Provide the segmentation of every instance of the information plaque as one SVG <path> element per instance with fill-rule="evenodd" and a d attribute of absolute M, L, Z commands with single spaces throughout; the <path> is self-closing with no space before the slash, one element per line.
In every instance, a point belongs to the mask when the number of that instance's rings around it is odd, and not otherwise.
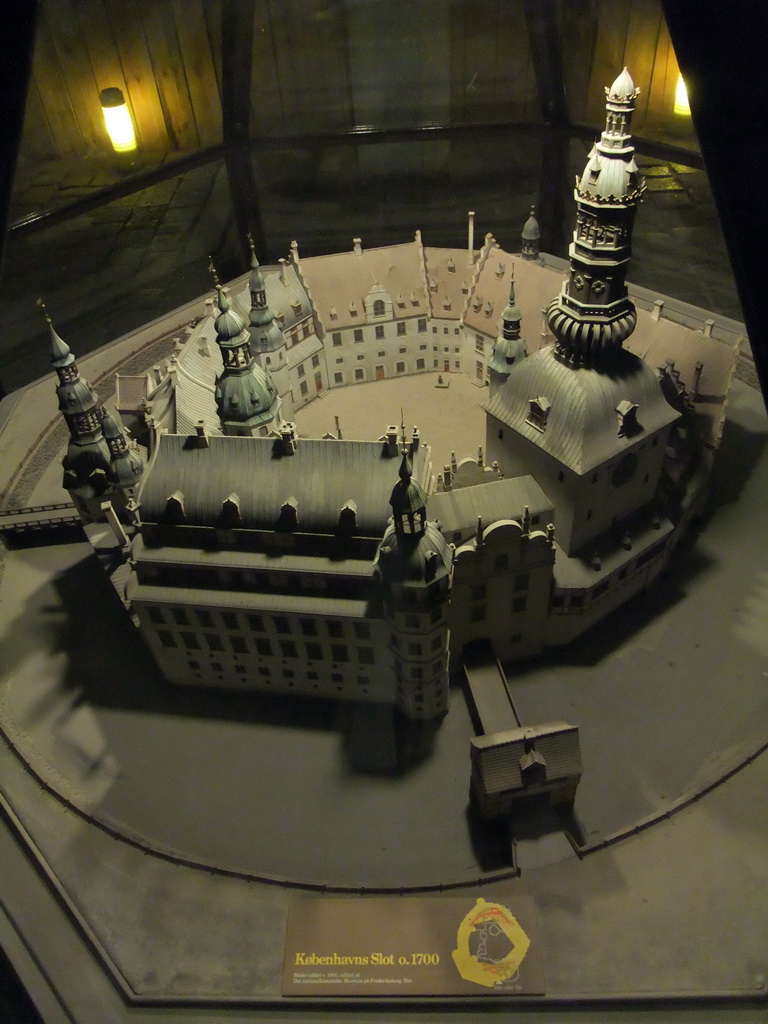
<path fill-rule="evenodd" d="M 461 896 L 302 898 L 293 901 L 289 912 L 284 961 L 283 994 L 293 996 L 375 996 L 524 995 L 544 993 L 542 957 L 533 897 L 516 896 L 492 887 Z"/>

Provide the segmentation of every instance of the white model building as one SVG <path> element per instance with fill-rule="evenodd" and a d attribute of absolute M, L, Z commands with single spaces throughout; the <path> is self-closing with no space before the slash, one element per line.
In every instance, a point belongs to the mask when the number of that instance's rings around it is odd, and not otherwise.
<path fill-rule="evenodd" d="M 637 311 L 625 283 L 635 210 L 644 190 L 628 130 L 637 92 L 626 69 L 607 91 L 607 125 L 576 185 L 577 219 L 566 282 L 559 268 L 540 256 L 534 212 L 525 224 L 521 257 L 504 252 L 489 234 L 477 253 L 471 216 L 467 250 L 424 248 L 419 232 L 412 243 L 368 250 L 356 238 L 350 253 L 301 258 L 294 242 L 290 263 L 262 269 L 253 255 L 251 275 L 217 290 L 217 307 L 193 326 L 166 368 L 118 382 L 118 408 L 143 428 L 151 455 L 140 488 L 128 599 L 161 669 L 173 682 L 392 703 L 411 719 L 438 720 L 447 710 L 448 681 L 472 651 L 485 650 L 505 663 L 568 642 L 648 584 L 660 572 L 696 507 L 719 436 L 737 347 L 664 317 L 660 300 Z M 428 439 L 390 426 L 379 440 L 308 439 L 299 436 L 291 419 L 301 406 L 335 387 L 418 372 L 466 374 L 485 390 L 486 436 L 478 458 L 452 462 L 433 475 Z M 54 340 L 54 366 L 63 373 L 61 341 Z M 130 493 L 134 468 L 116 483 Z"/>

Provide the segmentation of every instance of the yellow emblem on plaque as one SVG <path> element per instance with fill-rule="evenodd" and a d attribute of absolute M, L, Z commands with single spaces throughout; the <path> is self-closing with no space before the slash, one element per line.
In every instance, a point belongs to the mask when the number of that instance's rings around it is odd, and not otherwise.
<path fill-rule="evenodd" d="M 466 915 L 460 924 L 457 933 L 457 948 L 451 952 L 457 969 L 462 978 L 485 987 L 490 987 L 515 979 L 520 965 L 528 952 L 530 940 L 509 909 L 501 905 L 478 898 L 474 906 Z"/>

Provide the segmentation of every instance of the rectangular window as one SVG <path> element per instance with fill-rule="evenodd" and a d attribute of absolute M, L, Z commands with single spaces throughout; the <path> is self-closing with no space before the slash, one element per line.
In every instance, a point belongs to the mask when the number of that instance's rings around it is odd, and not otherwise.
<path fill-rule="evenodd" d="M 412 642 L 408 644 L 408 652 L 409 656 L 421 656 L 422 651 L 421 644 L 417 642 Z"/>
<path fill-rule="evenodd" d="M 336 362 L 337 366 L 338 364 L 342 364 L 344 363 L 344 359 L 342 356 L 341 358 L 337 358 L 335 362 Z"/>
<path fill-rule="evenodd" d="M 472 591 L 471 594 L 472 600 L 480 600 L 485 599 L 487 593 L 486 584 L 479 584 L 472 587 Z"/>
<path fill-rule="evenodd" d="M 308 636 L 317 636 L 317 626 L 315 621 L 311 619 L 300 619 L 300 627 L 303 635 Z"/>
<path fill-rule="evenodd" d="M 269 668 L 263 664 L 258 667 L 258 673 L 263 676 L 269 676 Z"/>
<path fill-rule="evenodd" d="M 418 319 L 418 333 L 422 333 L 426 332 L 427 328 L 427 322 L 425 318 Z"/>
<path fill-rule="evenodd" d="M 355 343 L 359 343 L 363 341 L 363 330 L 360 328 L 354 330 L 354 335 L 353 335 Z"/>
<path fill-rule="evenodd" d="M 406 321 L 399 321 L 397 324 L 397 336 L 401 336 L 406 334 Z"/>
<path fill-rule="evenodd" d="M 299 364 L 297 368 L 297 374 L 299 378 L 301 378 L 305 376 L 306 370 L 304 365 L 303 364 Z"/>
<path fill-rule="evenodd" d="M 343 628 L 341 622 L 334 620 L 329 620 L 327 624 L 328 635 L 331 637 L 343 637 Z"/>
<path fill-rule="evenodd" d="M 264 625 L 262 616 L 253 614 L 248 614 L 247 619 L 249 628 L 254 631 L 261 632 L 264 630 Z"/>
<path fill-rule="evenodd" d="M 174 621 L 179 625 L 189 625 L 189 620 L 186 611 L 180 608 L 171 609 Z"/>
<path fill-rule="evenodd" d="M 290 631 L 288 618 L 281 616 L 274 616 L 273 619 L 274 627 L 277 632 L 284 634 Z"/>
<path fill-rule="evenodd" d="M 206 634 L 205 637 L 208 648 L 213 651 L 224 651 L 224 646 L 221 637 L 217 634 Z"/>
<path fill-rule="evenodd" d="M 514 582 L 514 590 L 516 591 L 527 590 L 529 586 L 529 573 L 516 575 Z"/>
<path fill-rule="evenodd" d="M 403 347 L 399 348 L 399 354 L 404 354 L 407 352 L 407 348 Z"/>
<path fill-rule="evenodd" d="M 332 332 L 332 346 L 340 346 L 342 343 L 342 336 L 340 332 Z"/>
<path fill-rule="evenodd" d="M 358 660 L 360 664 L 369 665 L 374 665 L 374 652 L 373 648 L 367 647 L 360 647 L 358 650 Z"/>
<path fill-rule="evenodd" d="M 419 346 L 419 350 L 422 351 L 426 351 L 428 348 L 429 347 L 425 344 L 423 344 Z"/>
<path fill-rule="evenodd" d="M 270 641 L 266 639 L 256 639 L 256 648 L 259 655 L 266 656 L 272 656 L 272 649 Z"/>
<path fill-rule="evenodd" d="M 248 648 L 245 639 L 240 636 L 230 636 L 229 638 L 231 646 L 234 652 L 243 654 L 248 653 Z"/>
<path fill-rule="evenodd" d="M 512 604 L 512 612 L 522 612 L 526 610 L 527 602 L 527 598 L 523 596 L 514 598 Z"/>
<path fill-rule="evenodd" d="M 159 607 L 151 606 L 147 608 L 148 615 L 151 622 L 157 624 L 163 624 L 164 622 L 162 611 Z"/>
<path fill-rule="evenodd" d="M 296 644 L 292 641 L 286 641 L 280 641 L 281 652 L 283 657 L 296 657 L 297 655 Z"/>
<path fill-rule="evenodd" d="M 320 359 L 319 355 L 315 354 L 312 358 L 312 367 L 315 368 L 319 366 L 320 364 Z"/>
<path fill-rule="evenodd" d="M 404 373 L 405 371 L 405 363 L 403 362 L 398 362 L 396 365 L 396 372 L 399 373 Z"/>
<path fill-rule="evenodd" d="M 431 642 L 430 648 L 432 651 L 439 650 L 442 646 L 442 638 L 439 636 L 435 636 Z"/>
<path fill-rule="evenodd" d="M 364 380 L 364 370 L 361 368 L 355 368 L 355 380 Z"/>
<path fill-rule="evenodd" d="M 319 643 L 313 642 L 307 642 L 305 645 L 307 657 L 311 660 L 321 660 L 323 656 L 322 651 L 322 647 Z"/>
<path fill-rule="evenodd" d="M 383 340 L 385 335 L 384 334 L 384 325 L 376 325 L 375 330 L 375 340 Z"/>
<path fill-rule="evenodd" d="M 236 614 L 229 612 L 222 612 L 222 620 L 226 628 L 230 630 L 234 630 L 238 629 L 238 622 Z"/>
<path fill-rule="evenodd" d="M 343 384 L 343 372 L 334 372 L 334 380 L 335 384 Z"/>
<path fill-rule="evenodd" d="M 301 381 L 300 386 L 300 392 L 302 396 L 306 396 L 308 393 L 308 383 L 305 381 Z"/>
<path fill-rule="evenodd" d="M 366 640 L 370 638 L 370 625 L 366 622 L 353 622 L 353 629 L 356 639 Z"/>
<path fill-rule="evenodd" d="M 347 662 L 349 659 L 347 646 L 343 644 L 331 644 L 331 657 L 334 662 Z"/>
<path fill-rule="evenodd" d="M 192 632 L 182 632 L 181 637 L 184 644 L 188 649 L 200 649 L 200 645 L 199 640 L 196 634 Z"/>
<path fill-rule="evenodd" d="M 172 648 L 177 647 L 177 644 L 171 632 L 167 630 L 158 630 L 157 634 L 161 644 L 163 647 Z"/>
<path fill-rule="evenodd" d="M 475 346 L 476 352 L 481 353 L 479 354 L 484 354 L 484 340 L 480 335 L 476 335 Z"/>

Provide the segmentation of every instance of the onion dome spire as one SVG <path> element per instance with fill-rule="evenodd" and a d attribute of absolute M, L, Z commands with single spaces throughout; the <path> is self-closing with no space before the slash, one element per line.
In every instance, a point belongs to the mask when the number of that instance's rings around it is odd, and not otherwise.
<path fill-rule="evenodd" d="M 245 328 L 244 321 L 231 306 L 211 261 L 209 268 L 213 275 L 218 297 L 219 313 L 215 320 L 216 340 L 222 355 L 223 371 L 216 379 L 215 396 L 218 413 L 225 433 L 252 434 L 279 417 L 281 402 L 269 371 L 257 365 L 250 346 L 250 334 Z"/>
<path fill-rule="evenodd" d="M 635 212 L 645 187 L 634 159 L 634 148 L 629 130 L 638 91 L 626 67 L 606 91 L 606 129 L 590 151 L 584 171 L 576 180 L 575 197 L 577 205 L 576 227 L 569 251 L 571 269 L 561 294 L 550 303 L 546 318 L 556 340 L 556 354 L 562 361 L 574 366 L 594 366 L 611 361 L 635 328 L 637 311 L 628 296 L 625 280 L 631 253 L 631 241 Z"/>
<path fill-rule="evenodd" d="M 249 233 L 248 240 L 251 251 L 251 273 L 249 279 L 249 288 L 251 299 L 251 305 L 249 318 L 254 347 L 257 352 L 274 352 L 286 343 L 281 329 L 268 305 L 265 280 L 257 258 L 252 237 Z"/>
<path fill-rule="evenodd" d="M 488 364 L 488 368 L 492 375 L 497 374 L 506 380 L 513 365 L 527 355 L 525 344 L 521 337 L 521 325 L 522 315 L 516 304 L 514 282 L 514 266 L 513 266 L 508 304 L 502 314 L 500 321 L 500 333 L 494 345 L 493 352 Z"/>
<path fill-rule="evenodd" d="M 538 259 L 540 250 L 540 226 L 535 214 L 535 206 L 531 205 L 529 216 L 525 223 L 522 233 L 522 241 L 521 252 L 523 259 L 530 260 Z"/>
<path fill-rule="evenodd" d="M 143 464 L 137 453 L 129 448 L 124 430 L 114 417 L 105 410 L 102 421 L 102 430 L 110 452 L 111 475 L 115 485 L 122 490 L 128 490 L 135 487 L 140 479 L 143 471 Z"/>

